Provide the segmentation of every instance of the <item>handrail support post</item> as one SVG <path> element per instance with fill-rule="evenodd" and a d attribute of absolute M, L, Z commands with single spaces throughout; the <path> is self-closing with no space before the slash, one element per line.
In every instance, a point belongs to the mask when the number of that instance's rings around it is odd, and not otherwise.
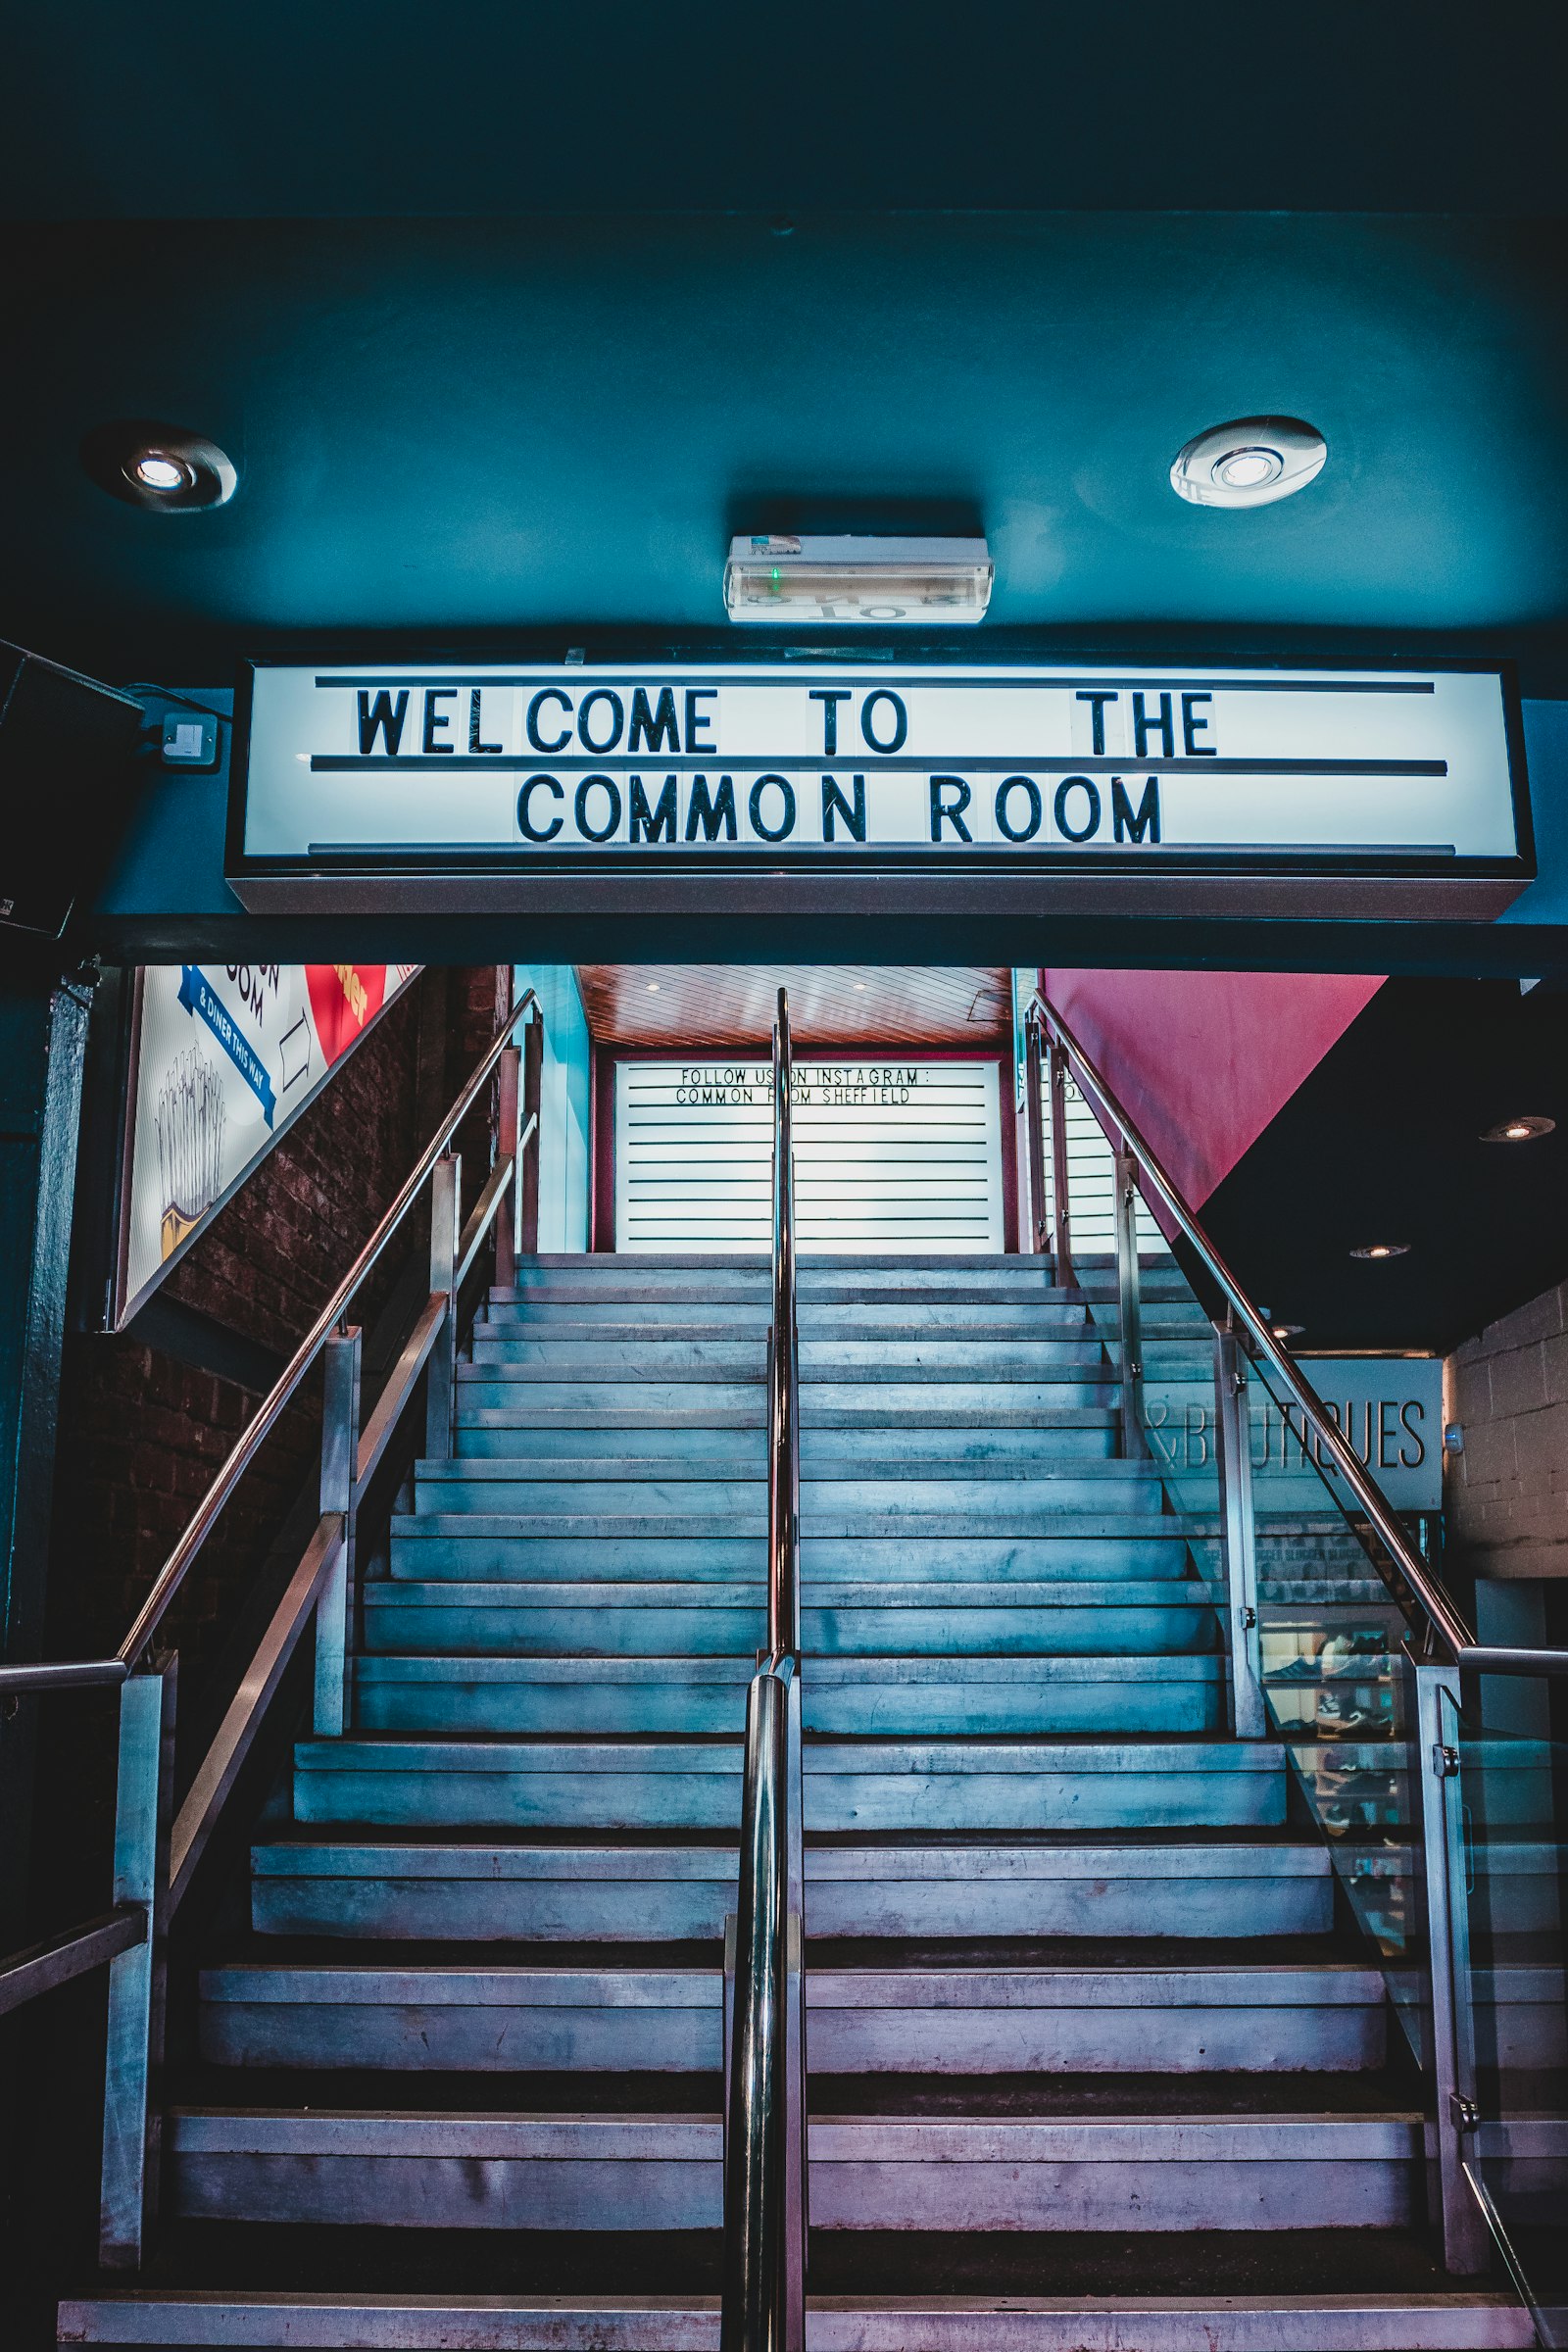
<path fill-rule="evenodd" d="M 1424 1663 L 1410 1659 L 1407 1670 L 1414 1682 L 1413 1738 L 1420 1806 L 1418 1831 L 1431 1994 L 1431 2065 L 1435 2095 L 1436 2179 L 1429 2186 L 1429 2203 L 1441 2232 L 1444 2266 L 1451 2276 L 1473 2276 L 1489 2268 L 1491 2240 L 1481 2206 L 1464 2174 L 1475 2161 L 1475 2055 L 1460 1771 L 1456 1760 L 1460 1692 L 1458 1669 L 1448 1663 Z"/>
<path fill-rule="evenodd" d="M 446 1295 L 447 1306 L 439 1336 L 431 1351 L 426 1378 L 426 1420 L 425 1456 L 441 1462 L 452 1458 L 458 1327 L 456 1277 L 460 1247 L 461 1157 L 450 1152 L 436 1161 L 431 1176 L 430 1291 Z"/>
<path fill-rule="evenodd" d="M 1025 1134 L 1027 1178 L 1030 1203 L 1029 1246 L 1031 1252 L 1044 1255 L 1049 1250 L 1045 1150 L 1046 1111 L 1041 1030 L 1038 1018 L 1029 1018 L 1025 1026 Z"/>
<path fill-rule="evenodd" d="M 1227 1592 L 1233 1735 L 1239 1740 L 1260 1740 L 1266 1734 L 1256 1570 L 1256 1544 L 1246 1361 L 1233 1327 L 1213 1325 L 1216 1439 L 1222 1528 L 1222 1557 Z"/>
<path fill-rule="evenodd" d="M 169 1869 L 177 1661 L 170 1654 L 121 1685 L 113 1887 L 114 1904 L 139 1906 L 148 1918 L 146 1939 L 116 1956 L 110 1966 L 99 2218 L 99 2261 L 106 2270 L 139 2270 L 158 2205 L 167 1954 Z"/>
<path fill-rule="evenodd" d="M 344 1539 L 316 1607 L 314 1731 L 317 1738 L 341 1738 L 351 1714 L 349 1688 L 352 1619 L 356 1584 L 354 1567 L 356 1486 L 361 1405 L 362 1331 L 356 1326 L 331 1335 L 324 1345 L 319 1506 L 322 1513 L 340 1514 L 344 1521 Z"/>
<path fill-rule="evenodd" d="M 1115 1152 L 1115 1246 L 1118 1302 L 1121 1452 L 1130 1458 L 1147 1450 L 1144 1435 L 1141 1308 L 1141 1274 L 1137 1236 L 1138 1162 L 1124 1143 Z"/>
<path fill-rule="evenodd" d="M 1048 1033 L 1048 1072 L 1051 1127 L 1053 1250 L 1055 1285 L 1062 1288 L 1076 1288 L 1070 1239 L 1070 1202 L 1067 1142 L 1067 1066 L 1065 1051 L 1054 1035 Z"/>
<path fill-rule="evenodd" d="M 537 1006 L 522 1031 L 522 1072 L 521 1128 L 526 1128 L 530 1116 L 537 1121 L 531 1146 L 519 1170 L 515 1249 L 519 1254 L 534 1255 L 539 1250 L 541 1146 L 544 1123 L 542 1108 L 542 1081 L 544 1031 L 542 1014 Z"/>
<path fill-rule="evenodd" d="M 520 1198 L 516 1161 L 519 1127 L 520 1052 L 514 1045 L 504 1050 L 497 1067 L 497 1112 L 495 1151 L 496 1159 L 511 1158 L 514 1167 L 505 1196 L 497 1209 L 495 1228 L 494 1281 L 498 1289 L 510 1289 L 515 1286 L 515 1262 Z"/>

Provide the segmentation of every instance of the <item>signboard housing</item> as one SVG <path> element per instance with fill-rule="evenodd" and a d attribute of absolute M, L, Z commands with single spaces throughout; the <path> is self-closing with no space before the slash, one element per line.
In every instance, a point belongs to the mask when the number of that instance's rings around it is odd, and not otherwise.
<path fill-rule="evenodd" d="M 247 907 L 517 909 L 861 906 L 874 877 L 877 908 L 1004 907 L 1429 916 L 1498 912 L 1533 873 L 1515 693 L 1501 668 L 1459 664 L 1357 671 L 1190 664 L 885 663 L 835 662 L 251 665 L 242 688 L 226 863 L 231 885 Z"/>

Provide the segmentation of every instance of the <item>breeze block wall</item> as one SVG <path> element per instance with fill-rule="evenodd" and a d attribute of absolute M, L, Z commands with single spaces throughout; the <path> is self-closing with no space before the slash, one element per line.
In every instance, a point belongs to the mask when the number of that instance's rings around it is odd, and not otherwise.
<path fill-rule="evenodd" d="M 1568 1282 L 1563 1282 L 1463 1343 L 1447 1359 L 1446 1414 L 1463 1429 L 1463 1451 L 1447 1457 L 1446 1489 L 1449 1546 L 1476 1577 L 1506 1580 L 1568 1578 Z"/>

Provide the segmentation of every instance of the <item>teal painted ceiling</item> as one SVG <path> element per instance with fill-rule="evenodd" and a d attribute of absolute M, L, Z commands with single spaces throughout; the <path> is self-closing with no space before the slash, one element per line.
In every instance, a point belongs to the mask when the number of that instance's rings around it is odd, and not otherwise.
<path fill-rule="evenodd" d="M 1536 692 L 1568 687 L 1567 142 L 1560 136 L 1555 6 L 1330 5 L 1286 17 L 1225 3 L 1185 26 L 1152 0 L 1062 7 L 555 7 L 354 1 L 189 13 L 115 0 L 56 0 L 11 26 L 0 97 L 0 247 L 8 334 L 0 421 L 9 467 L 0 632 L 89 667 L 189 677 L 293 630 L 318 637 L 719 630 L 722 553 L 735 527 L 984 527 L 999 562 L 992 641 L 1115 646 L 1517 651 Z M 1192 510 L 1170 493 L 1168 463 L 1188 436 L 1229 416 L 1301 414 L 1328 435 L 1329 466 L 1302 497 L 1251 514 Z M 108 419 L 141 416 L 204 431 L 234 456 L 241 486 L 222 512 L 160 516 L 118 504 L 85 476 L 81 438 Z"/>

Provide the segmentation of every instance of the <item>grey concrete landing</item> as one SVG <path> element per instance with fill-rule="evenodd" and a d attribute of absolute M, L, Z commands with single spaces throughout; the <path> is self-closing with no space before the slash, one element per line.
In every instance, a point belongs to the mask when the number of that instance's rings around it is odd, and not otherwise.
<path fill-rule="evenodd" d="M 1441 2296 L 1324 2295 L 1307 2297 L 1141 2298 L 928 2297 L 892 2300 L 810 2297 L 807 2307 L 807 2352 L 1526 2352 L 1535 2340 L 1526 2313 L 1502 2294 L 1471 2292 Z M 143 2290 L 71 2301 L 59 2307 L 60 2343 L 135 2346 L 146 2352 L 188 2346 L 260 2352 L 719 2352 L 717 2299 L 568 2296 L 511 2297 L 236 2295 Z"/>

